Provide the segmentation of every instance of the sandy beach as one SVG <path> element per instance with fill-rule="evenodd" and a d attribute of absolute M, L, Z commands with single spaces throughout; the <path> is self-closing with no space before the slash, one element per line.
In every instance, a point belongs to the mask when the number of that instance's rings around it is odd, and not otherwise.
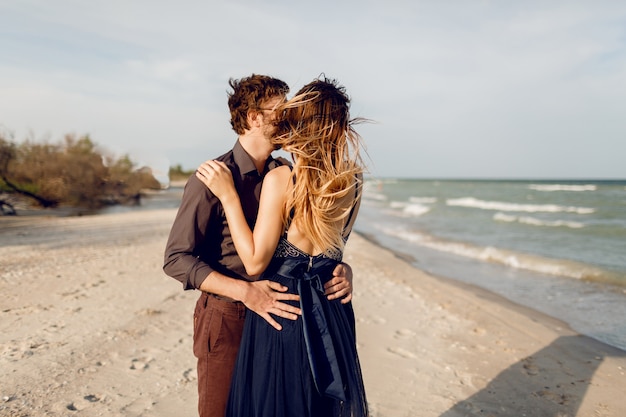
<path fill-rule="evenodd" d="M 196 378 L 192 344 L 192 314 L 197 292 L 182 290 L 181 284 L 162 273 L 163 250 L 176 210 L 170 209 L 95 216 L 69 217 L 0 217 L 0 416 L 12 417 L 59 416 L 196 416 Z M 459 417 L 463 416 L 626 417 L 626 353 L 573 332 L 563 323 L 477 288 L 428 275 L 356 233 L 348 243 L 345 259 L 354 268 L 354 301 L 360 358 L 373 417 L 417 416 Z"/>

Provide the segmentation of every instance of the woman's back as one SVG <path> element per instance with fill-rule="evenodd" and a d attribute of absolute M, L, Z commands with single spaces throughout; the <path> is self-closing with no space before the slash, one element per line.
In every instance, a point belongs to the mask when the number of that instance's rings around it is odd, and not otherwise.
<path fill-rule="evenodd" d="M 357 214 L 360 202 L 357 183 L 360 180 L 355 176 L 355 184 L 351 187 L 350 192 L 338 199 L 333 213 L 329 213 L 331 217 L 338 219 L 334 221 L 332 227 L 335 233 L 345 240 L 351 231 Z M 298 222 L 296 217 L 296 221 L 290 221 L 286 233 L 286 239 L 293 245 L 306 254 L 311 256 L 315 256 L 328 251 L 328 248 L 322 248 L 317 246 L 310 237 L 298 227 Z M 293 186 L 291 188 L 288 192 L 293 192 Z"/>

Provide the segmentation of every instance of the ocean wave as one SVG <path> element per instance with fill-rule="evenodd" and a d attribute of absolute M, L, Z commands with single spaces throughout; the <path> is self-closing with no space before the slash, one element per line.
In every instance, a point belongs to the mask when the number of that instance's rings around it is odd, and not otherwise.
<path fill-rule="evenodd" d="M 404 201 L 392 201 L 388 204 L 391 208 L 402 209 L 408 205 L 408 203 Z"/>
<path fill-rule="evenodd" d="M 408 204 L 405 208 L 404 206 L 403 213 L 404 213 L 411 216 L 415 216 L 417 217 L 422 215 L 430 211 L 430 207 L 425 206 L 420 204 Z"/>
<path fill-rule="evenodd" d="M 366 190 L 363 194 L 363 198 L 369 200 L 381 201 L 385 201 L 387 200 L 387 196 L 381 193 L 376 193 L 369 191 Z"/>
<path fill-rule="evenodd" d="M 383 186 L 381 181 L 375 180 L 367 180 L 364 182 L 363 193 L 363 199 L 366 200 L 382 201 L 386 201 L 388 198 L 382 191 Z"/>
<path fill-rule="evenodd" d="M 553 227 L 583 228 L 584 224 L 580 222 L 566 221 L 562 220 L 548 221 L 526 216 L 519 216 L 509 215 L 502 213 L 496 213 L 493 217 L 494 221 L 509 222 L 518 222 L 524 224 L 536 226 Z"/>
<path fill-rule="evenodd" d="M 582 263 L 574 261 L 548 258 L 489 246 L 484 247 L 467 243 L 441 239 L 429 234 L 401 229 L 381 228 L 384 233 L 424 247 L 482 261 L 495 263 L 518 269 L 522 269 L 539 273 L 577 279 L 582 279 L 621 285 L 626 285 L 626 276 Z"/>
<path fill-rule="evenodd" d="M 409 197 L 409 201 L 412 203 L 421 204 L 432 204 L 437 202 L 439 200 L 435 197 Z"/>
<path fill-rule="evenodd" d="M 586 191 L 596 191 L 598 186 L 593 184 L 579 185 L 574 185 L 552 184 L 531 184 L 527 187 L 532 190 L 539 191 L 551 192 L 558 191 L 571 191 L 575 192 Z"/>
<path fill-rule="evenodd" d="M 580 214 L 591 214 L 595 212 L 594 208 L 567 206 L 563 206 L 551 204 L 543 204 L 539 205 L 533 204 L 523 204 L 481 200 L 471 197 L 463 197 L 465 198 L 450 199 L 446 200 L 446 204 L 450 206 L 457 206 L 482 209 L 487 210 L 510 211 L 517 212 L 549 212 L 553 213 L 560 212 L 564 212 Z"/>
<path fill-rule="evenodd" d="M 425 206 L 421 204 L 411 204 L 407 202 L 399 201 L 390 201 L 389 207 L 395 209 L 400 209 L 403 215 L 418 217 L 430 211 L 430 207 Z"/>

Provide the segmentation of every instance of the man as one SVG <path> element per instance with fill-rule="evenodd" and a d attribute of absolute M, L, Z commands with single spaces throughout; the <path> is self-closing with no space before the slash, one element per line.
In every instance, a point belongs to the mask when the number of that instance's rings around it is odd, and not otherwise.
<path fill-rule="evenodd" d="M 295 320 L 300 312 L 298 308 L 283 301 L 298 300 L 297 295 L 284 293 L 285 289 L 277 283 L 265 280 L 257 281 L 246 274 L 245 269 L 235 250 L 223 209 L 219 201 L 194 175 L 187 182 L 180 207 L 170 233 L 165 252 L 164 271 L 182 283 L 185 290 L 196 289 L 201 291 L 194 313 L 194 354 L 197 358 L 199 399 L 198 406 L 200 417 L 223 417 L 235 361 L 241 338 L 246 308 L 258 314 L 278 330 L 282 329 L 272 315 Z M 232 127 L 239 136 L 234 148 L 217 159 L 223 161 L 231 170 L 248 224 L 253 228 L 256 220 L 263 177 L 269 170 L 286 162 L 272 158 L 270 153 L 274 150 L 269 140 L 276 130 L 274 108 L 284 100 L 289 89 L 286 83 L 270 76 L 254 75 L 229 82 L 232 89 L 228 100 Z M 351 269 L 340 264 L 326 288 L 326 294 L 331 299 L 344 297 L 345 302 L 351 298 Z"/>

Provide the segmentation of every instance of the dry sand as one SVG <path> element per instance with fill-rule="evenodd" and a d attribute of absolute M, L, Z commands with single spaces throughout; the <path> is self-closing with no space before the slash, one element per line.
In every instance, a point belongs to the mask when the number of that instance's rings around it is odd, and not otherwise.
<path fill-rule="evenodd" d="M 163 248 L 176 210 L 67 218 L 0 217 L 0 416 L 194 416 L 196 407 L 195 359 L 192 354 L 192 314 L 197 292 L 182 292 L 182 286 L 161 271 Z M 478 289 L 429 276 L 355 233 L 348 244 L 346 259 L 355 271 L 355 305 L 360 356 L 373 417 L 410 416 L 537 416 L 544 417 L 585 416 L 626 416 L 626 353 L 577 334 L 562 323 Z"/>

